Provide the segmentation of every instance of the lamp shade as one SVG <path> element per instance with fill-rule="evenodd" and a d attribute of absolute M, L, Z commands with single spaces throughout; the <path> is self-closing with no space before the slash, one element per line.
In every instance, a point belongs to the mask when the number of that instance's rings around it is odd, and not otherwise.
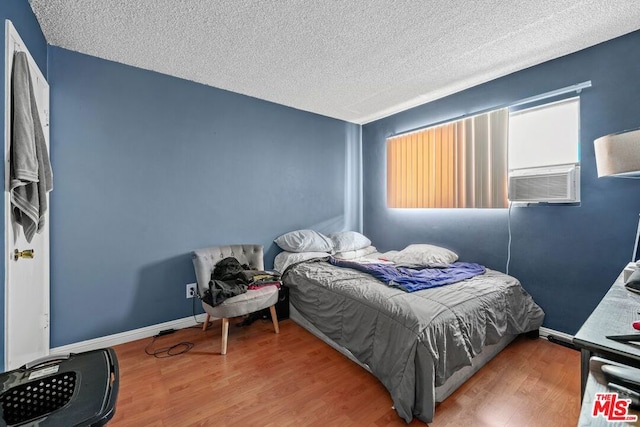
<path fill-rule="evenodd" d="M 640 129 L 631 131 L 608 135 L 598 138 L 594 142 L 595 153 L 598 177 L 609 176 L 617 176 L 621 177 L 636 176 L 640 176 Z"/>

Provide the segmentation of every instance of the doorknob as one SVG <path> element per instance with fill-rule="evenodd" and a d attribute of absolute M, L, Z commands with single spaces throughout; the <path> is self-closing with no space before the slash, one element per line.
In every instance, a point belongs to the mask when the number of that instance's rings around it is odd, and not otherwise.
<path fill-rule="evenodd" d="M 34 250 L 32 249 L 28 249 L 21 251 L 17 249 L 15 249 L 14 254 L 14 260 L 18 260 L 19 258 L 32 259 L 34 258 Z"/>

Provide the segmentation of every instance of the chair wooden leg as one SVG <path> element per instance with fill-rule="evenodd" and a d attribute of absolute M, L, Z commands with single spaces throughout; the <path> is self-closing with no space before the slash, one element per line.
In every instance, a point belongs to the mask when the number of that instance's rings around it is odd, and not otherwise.
<path fill-rule="evenodd" d="M 278 334 L 279 332 L 279 327 L 275 305 L 272 305 L 270 308 L 270 312 L 272 321 L 274 326 L 275 333 Z"/>
<path fill-rule="evenodd" d="M 227 345 L 228 337 L 229 323 L 229 319 L 227 318 L 223 318 L 222 321 L 222 339 L 221 350 L 221 354 L 224 355 L 227 353 Z"/>
<path fill-rule="evenodd" d="M 207 328 L 210 320 L 210 315 L 208 314 L 206 314 L 206 318 L 203 324 L 202 330 L 205 331 L 206 331 Z"/>

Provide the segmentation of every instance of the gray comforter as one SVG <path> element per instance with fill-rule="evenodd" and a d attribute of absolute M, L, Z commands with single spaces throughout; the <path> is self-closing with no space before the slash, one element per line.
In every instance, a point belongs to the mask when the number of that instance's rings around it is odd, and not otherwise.
<path fill-rule="evenodd" d="M 360 362 L 369 366 L 372 372 L 390 392 L 397 413 L 408 423 L 414 417 L 426 422 L 432 422 L 435 406 L 434 389 L 443 383 L 456 371 L 471 364 L 471 359 L 483 350 L 484 346 L 496 343 L 504 335 L 521 333 L 537 329 L 542 324 L 544 313 L 515 278 L 489 269 L 485 274 L 450 285 L 411 293 L 388 287 L 368 274 L 351 269 L 333 266 L 323 261 L 311 261 L 290 266 L 283 276 L 284 283 L 289 287 L 291 304 L 309 321 L 330 338 L 350 351 Z"/>

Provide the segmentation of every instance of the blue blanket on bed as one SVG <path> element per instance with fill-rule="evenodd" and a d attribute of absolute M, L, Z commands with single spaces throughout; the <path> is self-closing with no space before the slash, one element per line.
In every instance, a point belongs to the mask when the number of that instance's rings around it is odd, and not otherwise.
<path fill-rule="evenodd" d="M 404 267 L 399 267 L 391 264 L 373 263 L 361 263 L 336 259 L 332 257 L 328 261 L 335 266 L 355 269 L 369 274 L 386 284 L 390 286 L 399 288 L 407 292 L 414 292 L 420 290 L 432 288 L 454 283 L 485 273 L 485 267 L 476 263 L 456 262 L 451 264 L 447 267 L 439 268 L 418 267 L 414 268 Z"/>

